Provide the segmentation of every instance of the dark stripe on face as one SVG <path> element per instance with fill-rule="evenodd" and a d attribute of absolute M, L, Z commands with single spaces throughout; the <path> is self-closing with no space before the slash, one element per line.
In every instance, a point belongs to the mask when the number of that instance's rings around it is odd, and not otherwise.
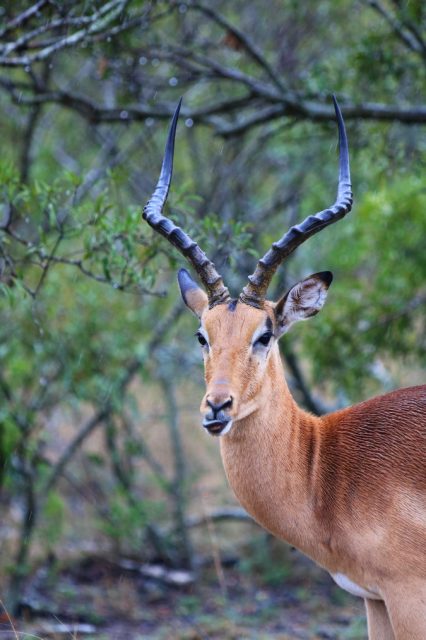
<path fill-rule="evenodd" d="M 232 312 L 234 312 L 236 308 L 237 302 L 238 304 L 238 299 L 234 299 L 230 301 L 228 305 L 228 310 Z"/>
<path fill-rule="evenodd" d="M 269 316 L 268 316 L 266 320 L 266 328 L 267 330 L 272 332 L 273 330 L 273 324 Z"/>

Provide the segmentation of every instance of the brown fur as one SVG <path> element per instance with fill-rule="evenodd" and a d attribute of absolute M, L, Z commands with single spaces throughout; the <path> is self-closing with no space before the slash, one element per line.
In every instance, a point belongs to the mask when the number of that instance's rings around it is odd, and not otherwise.
<path fill-rule="evenodd" d="M 387 638 L 392 627 L 395 639 L 425 640 L 426 634 L 426 386 L 402 389 L 320 418 L 306 413 L 297 406 L 287 387 L 277 344 L 273 345 L 266 357 L 256 356 L 252 344 L 253 337 L 270 317 L 275 329 L 277 324 L 273 303 L 267 303 L 264 311 L 239 303 L 233 311 L 222 304 L 201 314 L 201 324 L 209 338 L 210 348 L 205 351 L 205 372 L 207 391 L 201 406 L 203 414 L 207 409 L 207 398 L 219 404 L 232 396 L 233 404 L 228 413 L 235 420 L 231 431 L 220 439 L 221 454 L 229 482 L 241 503 L 259 523 L 274 534 L 300 549 L 332 573 L 341 573 L 363 588 L 378 593 L 383 605 L 368 603 L 369 638 Z"/>

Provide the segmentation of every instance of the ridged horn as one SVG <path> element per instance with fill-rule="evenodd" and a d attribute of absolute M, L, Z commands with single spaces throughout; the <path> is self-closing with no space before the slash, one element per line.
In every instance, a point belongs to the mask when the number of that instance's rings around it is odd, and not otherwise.
<path fill-rule="evenodd" d="M 339 136 L 339 177 L 336 201 L 331 207 L 309 216 L 301 224 L 291 227 L 281 239 L 273 243 L 270 249 L 259 261 L 253 274 L 248 277 L 249 282 L 244 288 L 239 298 L 241 302 L 262 309 L 268 287 L 275 272 L 281 263 L 300 245 L 313 235 L 344 217 L 351 210 L 353 201 L 350 173 L 348 145 L 344 121 L 337 101 L 334 95 L 332 95 L 337 120 Z"/>
<path fill-rule="evenodd" d="M 163 208 L 167 199 L 172 177 L 175 136 L 182 99 L 180 99 L 175 111 L 171 122 L 159 179 L 154 192 L 144 208 L 142 216 L 152 228 L 163 236 L 184 255 L 193 266 L 198 274 L 207 292 L 210 308 L 218 304 L 224 303 L 230 300 L 230 295 L 214 265 L 194 240 L 168 218 L 162 214 Z"/>

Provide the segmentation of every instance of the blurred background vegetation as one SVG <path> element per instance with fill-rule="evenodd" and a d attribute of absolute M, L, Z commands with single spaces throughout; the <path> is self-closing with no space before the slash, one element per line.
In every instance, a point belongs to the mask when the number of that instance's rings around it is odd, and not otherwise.
<path fill-rule="evenodd" d="M 236 296 L 259 256 L 289 225 L 332 203 L 337 180 L 336 127 L 330 94 L 336 93 L 345 118 L 350 146 L 355 202 L 353 212 L 342 222 L 310 240 L 281 269 L 274 280 L 271 297 L 311 272 L 330 269 L 336 277 L 325 310 L 315 321 L 296 327 L 282 345 L 288 381 L 300 404 L 318 414 L 394 388 L 424 382 L 425 357 L 426 193 L 424 177 L 426 154 L 426 4 L 419 0 L 322 0 L 312 3 L 289 0 L 215 2 L 135 0 L 17 1 L 0 5 L 0 417 L 0 588 L 6 611 L 28 621 L 50 614 L 70 620 L 103 624 L 111 618 L 135 619 L 140 630 L 92 637 L 278 638 L 365 637 L 361 611 L 283 545 L 276 545 L 246 518 L 226 487 L 215 441 L 201 433 L 198 405 L 202 394 L 202 371 L 193 318 L 183 311 L 174 276 L 184 259 L 141 220 L 141 211 L 158 177 L 168 121 L 180 96 L 184 98 L 178 131 L 173 185 L 168 213 L 193 235 L 211 257 Z M 91 586 L 105 586 L 100 598 L 111 614 L 95 609 L 94 597 L 77 584 L 83 573 Z M 133 584 L 137 573 L 138 589 L 108 595 L 105 585 Z M 311 607 L 299 625 L 282 611 L 289 606 L 301 617 L 305 605 Z M 210 566 L 218 594 L 212 598 L 204 568 Z M 315 621 L 330 623 L 333 606 L 339 627 L 320 630 Z M 249 612 L 238 609 L 238 594 L 254 606 Z M 161 616 L 170 625 L 156 629 Z M 281 611 L 273 628 L 275 604 Z"/>

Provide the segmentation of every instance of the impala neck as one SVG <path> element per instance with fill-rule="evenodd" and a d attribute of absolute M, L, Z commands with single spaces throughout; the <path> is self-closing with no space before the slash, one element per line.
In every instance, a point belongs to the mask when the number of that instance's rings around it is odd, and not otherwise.
<path fill-rule="evenodd" d="M 239 500 L 246 509 L 262 526 L 300 548 L 306 548 L 301 531 L 306 530 L 312 525 L 312 510 L 308 510 L 309 496 L 314 490 L 312 468 L 317 448 L 319 419 L 301 410 L 293 399 L 286 383 L 278 348 L 276 345 L 270 359 L 261 395 L 262 400 L 258 410 L 236 423 L 229 434 L 220 439 L 222 459 L 229 482 Z"/>

